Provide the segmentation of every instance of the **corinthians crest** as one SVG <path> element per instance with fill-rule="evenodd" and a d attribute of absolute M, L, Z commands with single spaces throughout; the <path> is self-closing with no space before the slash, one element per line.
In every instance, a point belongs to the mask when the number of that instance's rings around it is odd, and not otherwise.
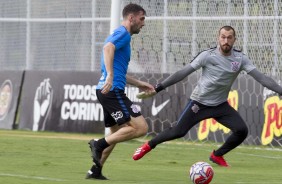
<path fill-rule="evenodd" d="M 199 107 L 197 104 L 194 104 L 191 109 L 192 109 L 193 112 L 196 113 L 198 112 L 200 108 Z"/>
<path fill-rule="evenodd" d="M 233 61 L 235 62 L 231 62 L 231 70 L 235 72 L 239 70 L 240 68 L 240 62 L 239 62 Z"/>

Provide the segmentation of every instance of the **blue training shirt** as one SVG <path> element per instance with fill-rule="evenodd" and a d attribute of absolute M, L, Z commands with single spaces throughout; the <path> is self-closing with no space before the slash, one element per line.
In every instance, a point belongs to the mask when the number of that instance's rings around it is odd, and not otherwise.
<path fill-rule="evenodd" d="M 130 34 L 124 26 L 121 26 L 114 30 L 114 32 L 110 35 L 108 36 L 104 44 L 104 45 L 109 42 L 110 42 L 115 45 L 115 49 L 113 63 L 113 74 L 114 72 L 113 81 L 113 85 L 111 89 L 111 91 L 115 88 L 117 88 L 123 90 L 125 89 L 126 81 L 126 76 L 129 63 L 130 59 L 131 51 L 130 43 L 131 39 L 131 35 Z M 104 61 L 104 53 L 102 53 L 101 58 L 101 73 L 102 75 L 100 79 L 96 89 L 101 89 L 105 82 L 107 75 L 107 73 Z"/>

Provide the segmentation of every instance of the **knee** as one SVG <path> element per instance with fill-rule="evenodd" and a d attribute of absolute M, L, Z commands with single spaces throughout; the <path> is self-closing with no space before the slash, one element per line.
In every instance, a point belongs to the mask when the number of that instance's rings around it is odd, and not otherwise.
<path fill-rule="evenodd" d="M 141 126 L 138 126 L 137 131 L 136 129 L 137 134 L 136 132 L 137 135 L 135 136 L 139 137 L 144 136 L 146 135 L 148 131 L 148 127 L 147 123 L 145 123 Z"/>
<path fill-rule="evenodd" d="M 239 137 L 246 138 L 248 134 L 248 128 L 245 126 L 241 128 L 236 131 L 237 134 L 241 136 Z"/>
<path fill-rule="evenodd" d="M 145 125 L 141 128 L 140 133 L 141 135 L 139 136 L 143 136 L 147 134 L 148 130 L 148 125 L 147 124 Z"/>
<path fill-rule="evenodd" d="M 187 133 L 188 131 L 185 129 L 181 128 L 177 126 L 173 127 L 171 127 L 170 130 L 174 136 L 174 138 L 179 138 L 184 137 Z"/>
<path fill-rule="evenodd" d="M 177 134 L 179 138 L 184 137 L 187 133 L 187 131 L 185 130 L 181 130 L 183 131 L 179 131 L 175 134 Z"/>

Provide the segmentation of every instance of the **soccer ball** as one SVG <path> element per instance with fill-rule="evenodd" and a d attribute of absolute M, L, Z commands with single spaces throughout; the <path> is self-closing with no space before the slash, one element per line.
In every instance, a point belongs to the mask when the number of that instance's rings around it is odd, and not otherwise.
<path fill-rule="evenodd" d="M 200 161 L 193 164 L 190 169 L 190 177 L 191 181 L 195 184 L 209 184 L 211 181 L 213 177 L 214 173 L 213 169 L 211 165 L 205 162 Z"/>

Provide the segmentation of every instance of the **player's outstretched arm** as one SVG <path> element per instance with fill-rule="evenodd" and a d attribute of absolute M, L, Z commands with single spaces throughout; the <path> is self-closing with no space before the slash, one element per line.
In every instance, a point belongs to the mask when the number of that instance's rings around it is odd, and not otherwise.
<path fill-rule="evenodd" d="M 127 83 L 133 85 L 137 87 L 142 91 L 136 95 L 137 98 L 142 99 L 148 98 L 155 95 L 156 94 L 154 86 L 153 86 L 150 84 L 146 82 L 138 80 L 133 77 L 129 75 L 126 75 L 126 77 Z"/>
<path fill-rule="evenodd" d="M 280 95 L 282 95 L 282 86 L 281 86 L 275 81 L 270 77 L 267 76 L 256 69 L 255 69 L 248 73 L 248 74 L 252 76 L 254 79 L 265 87 L 266 87 L 271 90 L 279 94 Z"/>
<path fill-rule="evenodd" d="M 153 92 L 154 90 L 154 86 L 148 83 L 137 79 L 127 74 L 126 77 L 127 83 L 135 86 L 139 88 L 141 91 L 146 92 Z"/>
<path fill-rule="evenodd" d="M 182 80 L 189 75 L 195 71 L 195 70 L 190 64 L 190 63 L 188 64 L 182 69 L 174 73 L 167 78 L 159 84 L 157 85 L 161 86 L 158 88 L 162 89 L 156 92 L 158 92 Z"/>
<path fill-rule="evenodd" d="M 139 80 L 127 74 L 126 77 L 127 83 L 135 86 L 139 88 L 140 90 L 145 91 L 152 91 L 154 90 L 154 86 L 146 82 L 142 81 Z"/>
<path fill-rule="evenodd" d="M 183 69 L 178 71 L 171 75 L 163 81 L 164 82 L 159 83 L 155 86 L 153 91 L 143 91 L 138 94 L 137 93 L 137 98 L 142 99 L 148 98 L 153 96 L 167 87 L 168 87 L 182 80 L 189 75 L 195 71 L 195 69 L 189 64 L 184 67 Z"/>
<path fill-rule="evenodd" d="M 158 84 L 154 87 L 154 90 L 144 91 L 141 92 L 136 95 L 137 98 L 142 99 L 150 98 L 151 97 L 158 93 L 160 91 L 164 89 L 162 85 L 160 83 Z"/>

